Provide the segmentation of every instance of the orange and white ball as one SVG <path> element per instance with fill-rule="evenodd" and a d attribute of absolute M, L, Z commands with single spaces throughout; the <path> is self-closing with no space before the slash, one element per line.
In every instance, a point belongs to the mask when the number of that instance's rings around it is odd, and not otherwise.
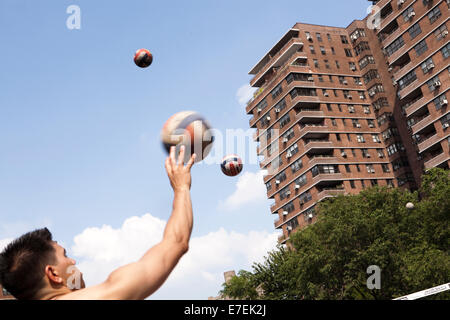
<path fill-rule="evenodd" d="M 166 121 L 161 131 L 161 140 L 164 148 L 169 154 L 171 146 L 175 146 L 177 154 L 181 145 L 185 145 L 185 161 L 187 162 L 194 152 L 196 155 L 195 163 L 204 159 L 209 153 L 213 145 L 214 137 L 212 133 L 210 124 L 198 113 L 194 111 L 183 111 L 175 114 Z"/>
<path fill-rule="evenodd" d="M 221 162 L 221 169 L 224 174 L 228 176 L 235 176 L 239 174 L 242 171 L 243 167 L 242 159 L 238 156 L 234 154 L 231 154 L 224 157 Z"/>
<path fill-rule="evenodd" d="M 148 49 L 140 49 L 136 51 L 134 57 L 134 61 L 136 65 L 142 68 L 146 68 L 146 67 L 150 66 L 153 60 L 153 56 Z"/>

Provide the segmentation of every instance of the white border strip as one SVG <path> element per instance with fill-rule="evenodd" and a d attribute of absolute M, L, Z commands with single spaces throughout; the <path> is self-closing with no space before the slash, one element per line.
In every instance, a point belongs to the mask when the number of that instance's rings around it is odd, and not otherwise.
<path fill-rule="evenodd" d="M 448 283 L 431 288 L 418 292 L 403 296 L 392 300 L 414 300 L 445 291 L 450 290 L 450 282 Z"/>

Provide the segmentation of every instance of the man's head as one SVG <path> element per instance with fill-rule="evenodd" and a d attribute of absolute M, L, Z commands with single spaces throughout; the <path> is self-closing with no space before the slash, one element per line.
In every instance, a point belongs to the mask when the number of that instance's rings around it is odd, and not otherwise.
<path fill-rule="evenodd" d="M 0 253 L 0 282 L 6 290 L 18 299 L 38 299 L 41 292 L 46 289 L 55 290 L 63 288 L 76 289 L 84 287 L 84 283 L 78 270 L 74 267 L 75 261 L 67 257 L 64 248 L 52 240 L 52 235 L 47 228 L 43 228 L 25 234 L 19 238 L 8 244 L 2 253 Z M 78 288 L 74 288 L 69 282 L 74 280 L 78 280 Z M 77 275 L 80 279 L 70 279 Z"/>

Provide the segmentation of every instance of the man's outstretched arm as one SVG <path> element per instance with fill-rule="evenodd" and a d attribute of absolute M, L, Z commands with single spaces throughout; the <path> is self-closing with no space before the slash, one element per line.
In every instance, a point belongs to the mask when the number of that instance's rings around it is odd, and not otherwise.
<path fill-rule="evenodd" d="M 184 167 L 183 161 L 185 152 L 183 146 L 180 151 L 178 163 L 175 158 L 175 148 L 171 147 L 170 156 L 166 159 L 165 166 L 174 193 L 173 210 L 165 228 L 162 241 L 147 251 L 139 261 L 123 266 L 112 272 L 106 281 L 98 285 L 70 293 L 61 297 L 63 299 L 144 299 L 156 291 L 164 282 L 170 274 L 182 256 L 187 252 L 193 224 L 193 217 L 190 193 L 191 179 L 190 170 L 194 162 L 195 153 Z"/>

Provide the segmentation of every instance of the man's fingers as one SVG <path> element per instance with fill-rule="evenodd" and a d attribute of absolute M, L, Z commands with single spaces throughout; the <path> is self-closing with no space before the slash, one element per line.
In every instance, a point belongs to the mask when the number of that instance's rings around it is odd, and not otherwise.
<path fill-rule="evenodd" d="M 170 151 L 170 155 L 169 155 L 171 163 L 171 167 L 176 166 L 175 151 L 175 146 L 171 146 Z"/>
<path fill-rule="evenodd" d="M 168 156 L 165 161 L 165 167 L 168 174 L 171 175 L 172 173 L 172 167 L 170 162 L 170 158 Z"/>
<path fill-rule="evenodd" d="M 185 147 L 183 144 L 180 149 L 179 157 L 178 158 L 178 163 L 176 164 L 183 166 L 184 162 L 185 151 Z"/>
<path fill-rule="evenodd" d="M 195 159 L 197 155 L 195 153 L 193 154 L 192 155 L 186 166 L 189 171 L 193 165 L 195 161 Z"/>

